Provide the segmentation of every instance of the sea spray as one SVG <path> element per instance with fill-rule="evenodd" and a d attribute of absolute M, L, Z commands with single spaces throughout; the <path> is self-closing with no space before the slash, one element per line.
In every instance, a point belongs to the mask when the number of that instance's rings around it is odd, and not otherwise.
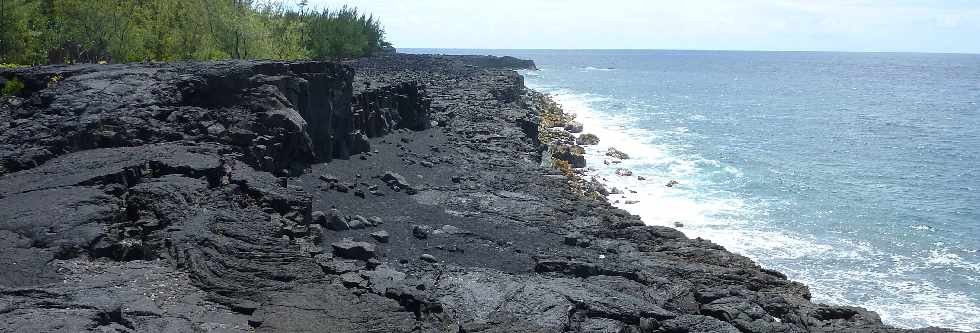
<path fill-rule="evenodd" d="M 923 327 L 918 318 L 929 318 L 931 323 L 961 323 L 979 309 L 968 295 L 946 292 L 926 281 L 911 279 L 900 274 L 879 274 L 851 268 L 868 264 L 867 259 L 882 258 L 888 255 L 868 245 L 844 240 L 825 240 L 772 227 L 767 217 L 770 203 L 745 197 L 720 187 L 746 176 L 735 166 L 705 158 L 692 151 L 660 142 L 663 137 L 691 134 L 686 127 L 676 127 L 666 131 L 653 131 L 632 126 L 638 119 L 629 115 L 598 111 L 592 106 L 597 103 L 608 102 L 611 98 L 574 92 L 569 89 L 537 86 L 532 81 L 530 85 L 548 93 L 552 99 L 584 126 L 583 132 L 597 135 L 600 139 L 598 144 L 585 146 L 587 167 L 583 169 L 582 179 L 599 179 L 607 190 L 616 190 L 607 197 L 609 202 L 643 218 L 646 224 L 677 227 L 688 236 L 708 239 L 732 251 L 748 256 L 762 265 L 786 273 L 789 278 L 809 285 L 816 301 L 832 304 L 859 305 L 878 312 L 888 322 L 909 327 Z M 851 293 L 871 287 L 882 294 L 877 297 L 855 300 Z M 957 257 L 939 254 L 928 260 L 938 263 L 956 263 Z M 630 155 L 629 159 L 614 158 L 606 154 L 611 147 Z M 821 262 L 848 262 L 848 265 L 827 267 L 825 263 L 810 263 L 815 257 Z M 924 305 L 912 310 L 900 305 L 904 302 Z M 631 176 L 616 175 L 621 168 L 633 171 Z M 894 261 L 910 261 L 902 256 L 891 256 Z M 957 304 L 963 306 L 951 310 L 946 304 Z"/>

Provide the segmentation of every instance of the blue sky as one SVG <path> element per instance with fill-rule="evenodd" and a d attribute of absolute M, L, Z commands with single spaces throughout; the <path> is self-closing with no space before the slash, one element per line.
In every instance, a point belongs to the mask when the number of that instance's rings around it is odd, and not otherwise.
<path fill-rule="evenodd" d="M 347 4 L 369 11 L 380 17 L 388 33 L 388 39 L 398 48 L 445 48 L 674 49 L 873 51 L 980 53 L 980 0 L 898 0 L 894 1 L 852 0 L 697 0 L 671 1 L 647 0 L 495 0 L 485 1 L 441 0 L 309 0 L 312 5 L 332 8 Z"/>

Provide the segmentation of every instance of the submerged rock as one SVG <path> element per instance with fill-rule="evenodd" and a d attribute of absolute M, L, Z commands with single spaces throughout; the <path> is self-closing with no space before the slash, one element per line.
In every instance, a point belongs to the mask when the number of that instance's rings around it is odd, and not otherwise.
<path fill-rule="evenodd" d="M 626 159 L 630 159 L 629 155 L 615 148 L 611 147 L 606 151 L 606 156 L 624 160 Z"/>
<path fill-rule="evenodd" d="M 579 145 L 596 145 L 600 142 L 599 137 L 593 134 L 587 133 L 583 134 L 582 134 L 577 137 L 576 142 Z"/>

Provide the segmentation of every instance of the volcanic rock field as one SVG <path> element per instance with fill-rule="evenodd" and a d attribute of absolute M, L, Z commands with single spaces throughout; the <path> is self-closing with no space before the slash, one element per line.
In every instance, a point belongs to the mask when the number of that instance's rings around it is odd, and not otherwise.
<path fill-rule="evenodd" d="M 688 238 L 673 228 L 645 225 L 639 218 L 586 191 L 575 174 L 546 163 L 575 149 L 543 141 L 541 117 L 547 97 L 528 90 L 515 69 L 533 69 L 534 63 L 507 57 L 391 55 L 335 63 L 247 61 L 50 66 L 0 70 L 0 78 L 24 82 L 24 90 L 0 100 L 0 332 L 906 332 L 883 325 L 877 314 L 855 307 L 813 304 L 807 287 L 706 240 Z"/>

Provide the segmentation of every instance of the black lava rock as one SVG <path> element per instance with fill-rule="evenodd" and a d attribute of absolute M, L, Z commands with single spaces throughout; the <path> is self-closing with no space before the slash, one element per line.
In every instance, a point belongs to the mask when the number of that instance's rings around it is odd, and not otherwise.
<path fill-rule="evenodd" d="M 389 240 L 390 236 L 388 232 L 383 230 L 375 232 L 374 232 L 369 235 L 376 240 L 381 243 L 387 243 Z"/>
<path fill-rule="evenodd" d="M 331 244 L 335 255 L 345 258 L 361 260 L 367 260 L 376 256 L 376 250 L 373 244 L 365 242 L 356 242 L 349 239 L 345 239 Z"/>

